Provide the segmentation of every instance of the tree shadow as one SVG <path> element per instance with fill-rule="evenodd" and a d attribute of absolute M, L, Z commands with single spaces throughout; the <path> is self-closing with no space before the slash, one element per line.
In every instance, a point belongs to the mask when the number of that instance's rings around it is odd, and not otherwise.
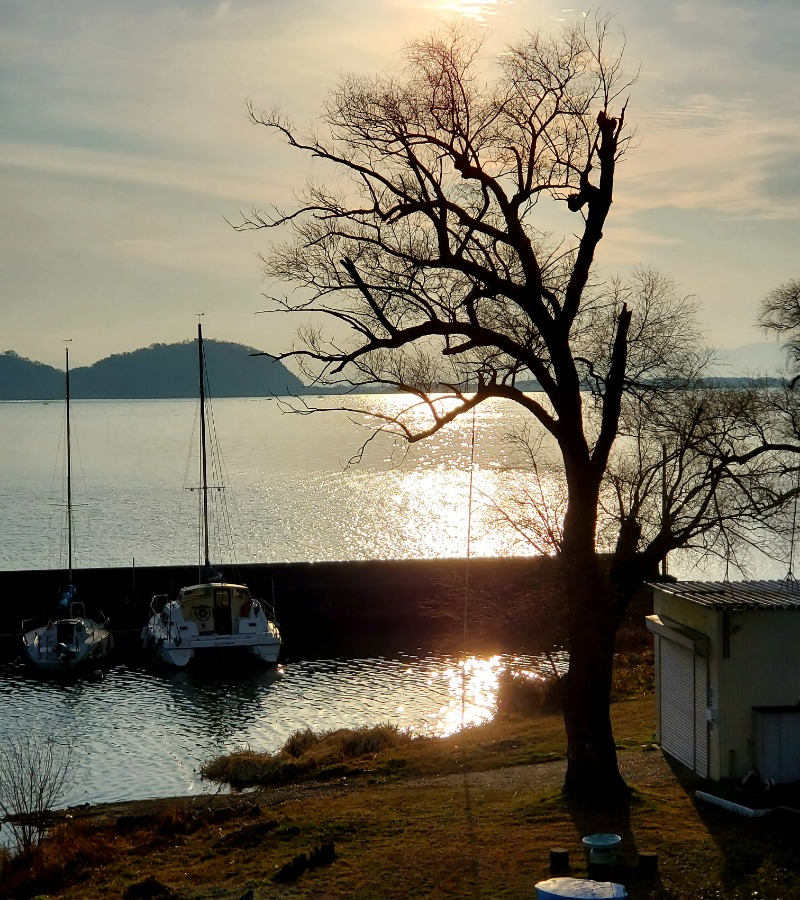
<path fill-rule="evenodd" d="M 570 876 L 577 878 L 586 878 L 602 882 L 613 882 L 624 886 L 629 898 L 661 896 L 660 890 L 663 886 L 654 858 L 649 855 L 654 849 L 637 845 L 631 825 L 631 810 L 643 801 L 637 790 L 631 790 L 625 797 L 607 801 L 601 805 L 594 803 L 584 803 L 573 797 L 564 797 L 566 807 L 576 830 L 579 853 L 571 855 Z M 613 862 L 593 862 L 581 842 L 584 837 L 595 834 L 615 834 L 621 838 Z"/>
<path fill-rule="evenodd" d="M 716 782 L 702 778 L 682 764 L 665 754 L 665 758 L 679 786 L 686 794 L 722 859 L 720 887 L 739 889 L 746 896 L 779 897 L 800 897 L 800 855 L 796 852 L 800 833 L 800 784 L 783 785 L 767 789 L 755 777 L 744 782 L 732 779 Z"/>

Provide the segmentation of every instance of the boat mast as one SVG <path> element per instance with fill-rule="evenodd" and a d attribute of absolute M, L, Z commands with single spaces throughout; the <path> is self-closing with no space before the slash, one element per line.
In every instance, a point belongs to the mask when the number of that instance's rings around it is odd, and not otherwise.
<path fill-rule="evenodd" d="M 204 561 L 205 566 L 209 567 L 208 505 L 207 465 L 206 442 L 205 392 L 204 387 L 204 358 L 202 332 L 202 326 L 198 321 L 198 349 L 199 371 L 199 387 L 201 430 L 201 482 L 203 517 Z"/>
<path fill-rule="evenodd" d="M 69 360 L 68 348 L 65 348 L 66 360 L 65 367 L 66 371 L 65 386 L 66 421 L 66 466 L 67 488 L 67 524 L 68 546 L 68 583 L 72 583 L 73 553 L 73 532 L 72 493 L 71 433 L 70 412 L 70 393 Z"/>

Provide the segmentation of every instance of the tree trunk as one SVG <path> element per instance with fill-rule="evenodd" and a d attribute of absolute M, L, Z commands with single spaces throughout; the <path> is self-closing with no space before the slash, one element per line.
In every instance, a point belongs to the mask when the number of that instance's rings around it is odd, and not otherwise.
<path fill-rule="evenodd" d="M 610 704 L 615 632 L 611 598 L 607 577 L 596 557 L 583 568 L 584 575 L 570 578 L 567 588 L 570 592 L 569 652 L 570 662 L 563 697 L 568 763 L 564 789 L 570 796 L 585 802 L 606 802 L 627 797 L 627 788 L 618 768 L 615 743 L 610 720 Z"/>
<path fill-rule="evenodd" d="M 570 662 L 563 693 L 563 707 L 567 741 L 567 770 L 564 787 L 566 793 L 584 802 L 606 802 L 627 796 L 627 787 L 619 772 L 610 717 L 611 683 L 617 620 L 615 616 L 608 567 L 602 564 L 595 547 L 595 531 L 598 485 L 578 478 L 570 486 L 570 501 L 564 523 L 562 586 L 568 612 L 568 646 Z"/>
<path fill-rule="evenodd" d="M 601 578 L 599 583 L 585 582 L 584 586 L 571 588 L 584 594 L 595 593 L 582 606 L 584 611 L 570 626 L 570 662 L 564 692 L 564 722 L 567 733 L 567 773 L 564 782 L 565 793 L 587 802 L 605 802 L 627 796 L 627 788 L 617 766 L 617 752 L 611 725 L 611 680 L 614 657 L 614 632 L 608 594 Z"/>

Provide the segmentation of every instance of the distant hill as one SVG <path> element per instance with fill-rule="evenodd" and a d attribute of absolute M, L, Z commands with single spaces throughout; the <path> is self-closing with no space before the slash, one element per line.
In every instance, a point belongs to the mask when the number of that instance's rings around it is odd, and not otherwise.
<path fill-rule="evenodd" d="M 717 364 L 714 368 L 714 374 L 725 377 L 731 377 L 751 375 L 761 375 L 774 376 L 779 375 L 786 364 L 786 358 L 783 345 L 775 341 L 765 341 L 732 348 L 725 348 L 717 351 Z"/>
<path fill-rule="evenodd" d="M 196 340 L 173 344 L 158 344 L 128 353 L 113 355 L 90 366 L 72 369 L 70 375 L 71 394 L 76 399 L 138 399 L 195 397 L 198 392 L 198 365 Z M 306 393 L 301 381 L 281 363 L 266 356 L 251 356 L 260 351 L 238 344 L 213 340 L 204 340 L 206 364 L 212 396 L 221 397 L 262 396 Z M 0 400 L 49 400 L 62 398 L 64 394 L 64 372 L 53 367 L 21 357 L 12 350 L 0 355 Z"/>
<path fill-rule="evenodd" d="M 21 357 L 13 351 L 6 351 L 0 358 L 0 400 L 37 400 L 52 399 L 64 395 L 64 373 L 50 366 Z"/>

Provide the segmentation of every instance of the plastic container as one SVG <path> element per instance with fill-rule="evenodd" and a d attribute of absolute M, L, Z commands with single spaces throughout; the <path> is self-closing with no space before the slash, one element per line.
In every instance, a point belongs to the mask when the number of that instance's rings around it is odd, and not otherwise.
<path fill-rule="evenodd" d="M 618 834 L 601 833 L 588 835 L 582 838 L 582 843 L 588 854 L 588 860 L 590 863 L 614 865 L 616 861 L 616 852 L 618 847 L 621 842 L 621 838 Z"/>
<path fill-rule="evenodd" d="M 596 900 L 600 898 L 627 898 L 627 892 L 623 885 L 610 882 L 600 882 L 587 879 L 580 879 L 565 877 L 558 877 L 539 882 L 535 886 L 538 900 L 585 900 L 589 898 Z"/>

